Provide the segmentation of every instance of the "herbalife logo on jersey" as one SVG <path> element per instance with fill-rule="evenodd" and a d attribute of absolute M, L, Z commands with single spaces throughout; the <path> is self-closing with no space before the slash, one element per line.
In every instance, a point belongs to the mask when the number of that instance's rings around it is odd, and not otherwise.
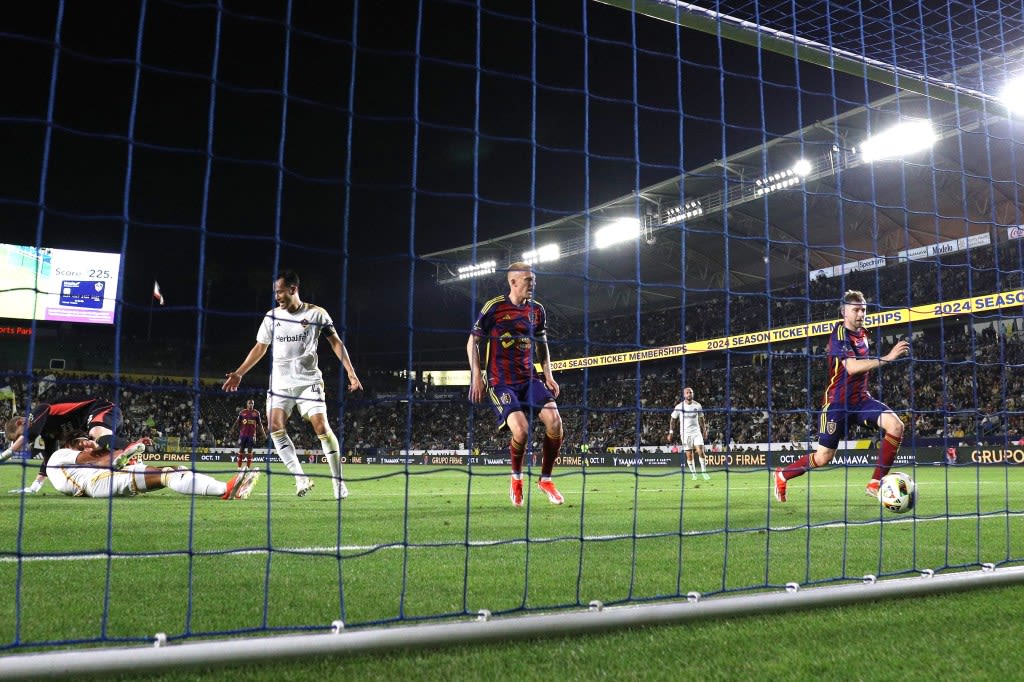
<path fill-rule="evenodd" d="M 304 329 L 301 334 L 291 335 L 287 335 L 289 334 L 275 336 L 275 340 L 282 343 L 287 342 L 296 342 L 305 341 L 307 336 L 308 330 Z"/>

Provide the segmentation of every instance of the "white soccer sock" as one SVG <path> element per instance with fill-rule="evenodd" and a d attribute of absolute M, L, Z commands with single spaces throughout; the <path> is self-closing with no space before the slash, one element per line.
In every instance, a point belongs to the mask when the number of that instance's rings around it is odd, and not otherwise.
<path fill-rule="evenodd" d="M 124 467 L 121 471 L 130 472 L 133 477 L 133 480 L 135 488 L 139 493 L 147 491 L 148 489 L 145 479 L 147 466 L 143 463 L 139 462 Z"/>
<path fill-rule="evenodd" d="M 689 469 L 691 473 L 691 474 L 695 475 L 696 473 L 696 468 L 692 460 L 689 460 L 687 463 Z"/>
<path fill-rule="evenodd" d="M 202 473 L 195 473 L 189 470 L 173 470 L 162 475 L 162 480 L 166 486 L 175 492 L 185 495 L 214 496 L 223 496 L 227 490 L 226 484 Z"/>
<path fill-rule="evenodd" d="M 298 476 L 304 476 L 304 472 L 296 454 L 295 445 L 285 430 L 272 432 L 270 435 L 275 447 L 276 452 L 289 471 Z"/>
<path fill-rule="evenodd" d="M 342 478 L 342 466 L 340 460 L 340 445 L 333 431 L 328 427 L 326 433 L 318 436 L 322 448 L 325 454 L 330 467 L 331 473 L 334 478 Z"/>
<path fill-rule="evenodd" d="M 704 456 L 699 456 L 699 460 L 702 473 L 706 473 L 706 460 Z"/>

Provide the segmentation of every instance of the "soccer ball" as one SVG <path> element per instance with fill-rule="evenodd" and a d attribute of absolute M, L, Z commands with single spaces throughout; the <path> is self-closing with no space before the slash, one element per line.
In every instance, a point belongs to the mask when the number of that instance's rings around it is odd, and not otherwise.
<path fill-rule="evenodd" d="M 882 478 L 879 485 L 879 500 L 882 507 L 888 511 L 898 514 L 906 513 L 914 507 L 916 500 L 916 486 L 914 480 L 907 474 L 900 472 L 895 472 L 887 475 Z"/>

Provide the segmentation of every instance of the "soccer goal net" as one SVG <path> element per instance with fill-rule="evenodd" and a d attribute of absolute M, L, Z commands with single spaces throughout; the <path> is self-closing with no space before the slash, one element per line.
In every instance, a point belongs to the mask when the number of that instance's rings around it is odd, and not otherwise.
<path fill-rule="evenodd" d="M 187 644 L 220 638 L 353 632 L 693 602 L 930 575 L 1009 569 L 1024 560 L 1024 411 L 1024 227 L 1021 215 L 1024 20 L 1011 3 L 687 3 L 665 0 L 493 1 L 201 3 L 149 0 L 113 9 L 56 0 L 23 8 L 0 28 L 11 84 L 0 110 L 5 149 L 0 256 L 0 414 L 7 425 L 0 538 L 0 652 Z M 105 418 L 66 407 L 99 398 L 117 406 L 116 436 L 153 441 L 133 462 L 97 463 L 89 481 L 62 491 L 41 458 Z M 876 487 L 887 473 L 905 473 L 902 485 Z M 66 472 L 95 465 L 72 455 Z M 103 498 L 99 481 L 124 495 Z"/>

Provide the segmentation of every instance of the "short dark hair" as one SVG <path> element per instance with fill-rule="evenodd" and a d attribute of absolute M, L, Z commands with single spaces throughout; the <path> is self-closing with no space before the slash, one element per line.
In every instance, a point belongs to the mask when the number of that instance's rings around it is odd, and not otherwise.
<path fill-rule="evenodd" d="M 276 275 L 276 280 L 283 280 L 286 287 L 287 286 L 292 286 L 299 287 L 300 283 L 300 279 L 297 273 L 291 270 L 282 270 Z"/>

